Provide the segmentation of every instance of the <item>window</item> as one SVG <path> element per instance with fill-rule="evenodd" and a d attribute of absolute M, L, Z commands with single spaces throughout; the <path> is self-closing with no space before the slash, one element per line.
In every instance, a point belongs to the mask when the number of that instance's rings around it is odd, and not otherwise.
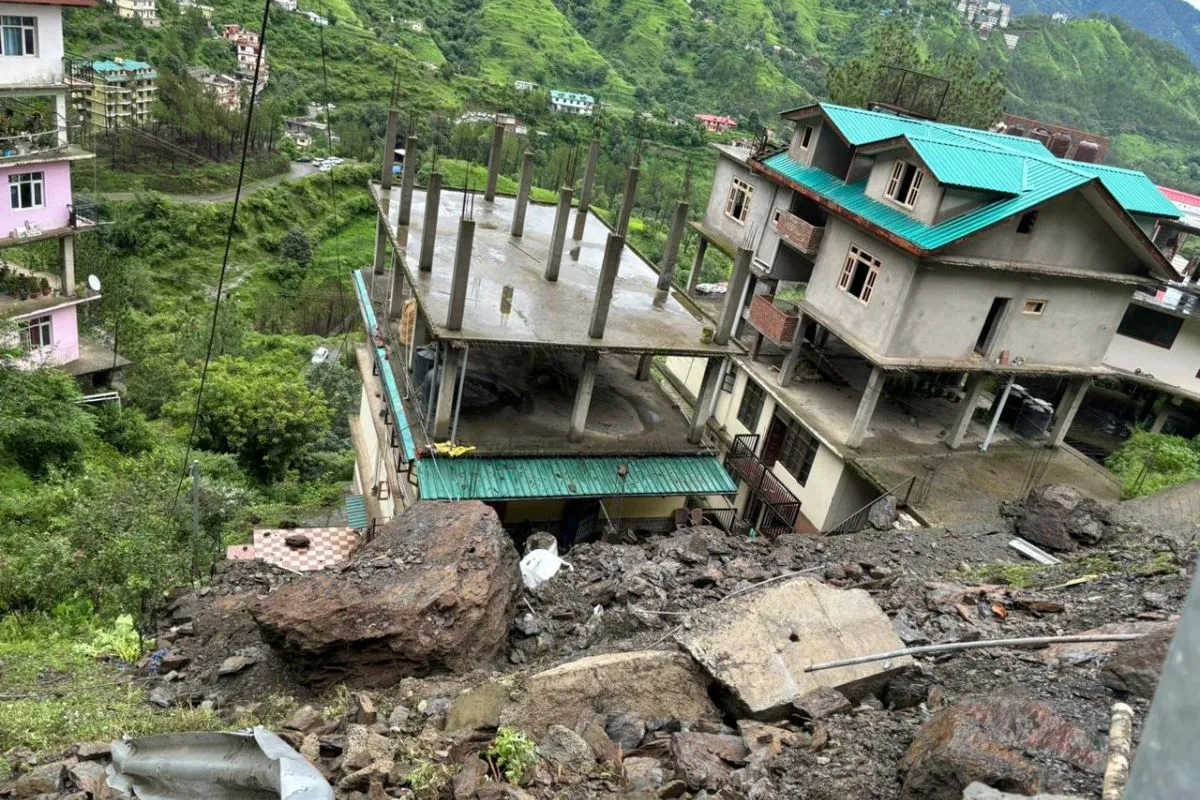
<path fill-rule="evenodd" d="M 10 198 L 10 208 L 17 209 L 41 208 L 44 204 L 44 172 L 31 172 L 29 173 L 11 174 L 9 178 Z"/>
<path fill-rule="evenodd" d="M 36 17 L 0 16 L 0 55 L 9 56 L 36 56 Z"/>
<path fill-rule="evenodd" d="M 801 149 L 807 149 L 809 148 L 814 130 L 812 126 L 805 126 L 801 132 L 800 141 L 800 145 Z"/>
<path fill-rule="evenodd" d="M 877 258 L 862 250 L 856 245 L 851 245 L 839 281 L 839 288 L 857 298 L 864 304 L 869 303 L 881 264 Z"/>
<path fill-rule="evenodd" d="M 802 486 L 806 484 L 819 446 L 817 441 L 813 435 L 797 421 L 792 420 L 787 423 L 787 429 L 778 460 L 784 467 Z"/>
<path fill-rule="evenodd" d="M 725 373 L 722 379 L 721 391 L 727 393 L 732 393 L 736 382 L 737 372 L 736 368 L 731 366 Z"/>
<path fill-rule="evenodd" d="M 737 420 L 750 431 L 756 431 L 760 415 L 765 402 L 765 390 L 750 378 L 746 383 L 744 391 L 737 414 Z"/>
<path fill-rule="evenodd" d="M 744 223 L 747 217 L 750 204 L 754 189 L 747 182 L 735 177 L 732 184 L 725 206 L 725 214 L 740 223 Z"/>
<path fill-rule="evenodd" d="M 899 160 L 894 163 L 893 170 L 885 191 L 885 197 L 907 208 L 913 208 L 923 179 L 923 170 L 908 162 Z"/>
<path fill-rule="evenodd" d="M 36 349 L 50 346 L 53 342 L 52 335 L 51 319 L 49 315 L 19 321 L 18 331 L 22 344 L 29 349 Z"/>
<path fill-rule="evenodd" d="M 1038 216 L 1038 211 L 1034 210 L 1024 213 L 1019 221 L 1017 228 L 1017 233 L 1027 235 L 1032 233 L 1035 224 Z"/>
<path fill-rule="evenodd" d="M 1039 316 L 1043 314 L 1048 301 L 1041 299 L 1028 299 L 1024 304 L 1023 313 L 1027 315 L 1034 315 Z"/>
<path fill-rule="evenodd" d="M 1138 305 L 1130 305 L 1117 329 L 1118 334 L 1152 344 L 1167 349 L 1171 348 L 1183 324 L 1183 319 Z"/>

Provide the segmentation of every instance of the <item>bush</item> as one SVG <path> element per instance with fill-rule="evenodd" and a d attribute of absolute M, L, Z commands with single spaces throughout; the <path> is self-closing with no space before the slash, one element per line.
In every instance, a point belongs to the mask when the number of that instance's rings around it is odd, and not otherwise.
<path fill-rule="evenodd" d="M 1152 494 L 1200 477 L 1200 441 L 1186 439 L 1181 436 L 1151 433 L 1144 430 L 1136 430 L 1126 443 L 1108 458 L 1105 464 L 1120 478 L 1124 496 L 1129 497 L 1138 497 Z"/>
<path fill-rule="evenodd" d="M 93 415 L 96 419 L 96 432 L 99 438 L 124 455 L 136 455 L 149 451 L 153 446 L 153 433 L 143 414 L 135 409 L 127 408 L 111 403 L 106 403 L 93 409 Z"/>
<path fill-rule="evenodd" d="M 313 252 L 311 240 L 306 232 L 300 228 L 292 228 L 280 239 L 280 253 L 282 257 L 304 267 L 311 265 Z"/>

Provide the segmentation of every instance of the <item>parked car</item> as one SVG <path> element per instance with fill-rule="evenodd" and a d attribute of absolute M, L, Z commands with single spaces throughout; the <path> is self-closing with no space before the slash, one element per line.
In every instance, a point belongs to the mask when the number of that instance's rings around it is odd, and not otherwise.
<path fill-rule="evenodd" d="M 315 365 L 324 363 L 328 360 L 330 352 L 328 347 L 320 346 L 315 348 L 312 354 L 311 363 Z"/>

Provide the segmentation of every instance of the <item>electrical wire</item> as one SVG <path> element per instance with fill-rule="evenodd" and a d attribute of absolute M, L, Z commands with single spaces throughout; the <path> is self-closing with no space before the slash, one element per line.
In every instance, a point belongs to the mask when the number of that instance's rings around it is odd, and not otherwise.
<path fill-rule="evenodd" d="M 245 174 L 254 108 L 259 94 L 258 81 L 266 44 L 271 0 L 264 0 L 258 51 L 256 55 L 253 77 L 243 132 L 242 148 L 238 176 L 226 238 L 223 257 L 216 290 L 209 336 L 196 399 L 196 403 L 178 481 L 168 516 L 174 516 L 187 473 L 187 468 L 194 444 L 202 408 L 203 396 L 215 340 L 225 279 L 228 270 L 233 236 L 235 231 Z"/>

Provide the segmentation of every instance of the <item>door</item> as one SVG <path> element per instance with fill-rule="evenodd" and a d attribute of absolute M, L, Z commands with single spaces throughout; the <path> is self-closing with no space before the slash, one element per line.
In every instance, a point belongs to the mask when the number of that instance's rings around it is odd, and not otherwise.
<path fill-rule="evenodd" d="M 770 469 L 778 458 L 787 429 L 786 424 L 777 416 L 773 416 L 766 435 L 761 455 L 761 459 L 766 469 Z"/>
<path fill-rule="evenodd" d="M 997 297 L 993 301 L 978 337 L 974 350 L 976 354 L 986 357 L 994 342 L 1008 306 L 1011 299 Z"/>

